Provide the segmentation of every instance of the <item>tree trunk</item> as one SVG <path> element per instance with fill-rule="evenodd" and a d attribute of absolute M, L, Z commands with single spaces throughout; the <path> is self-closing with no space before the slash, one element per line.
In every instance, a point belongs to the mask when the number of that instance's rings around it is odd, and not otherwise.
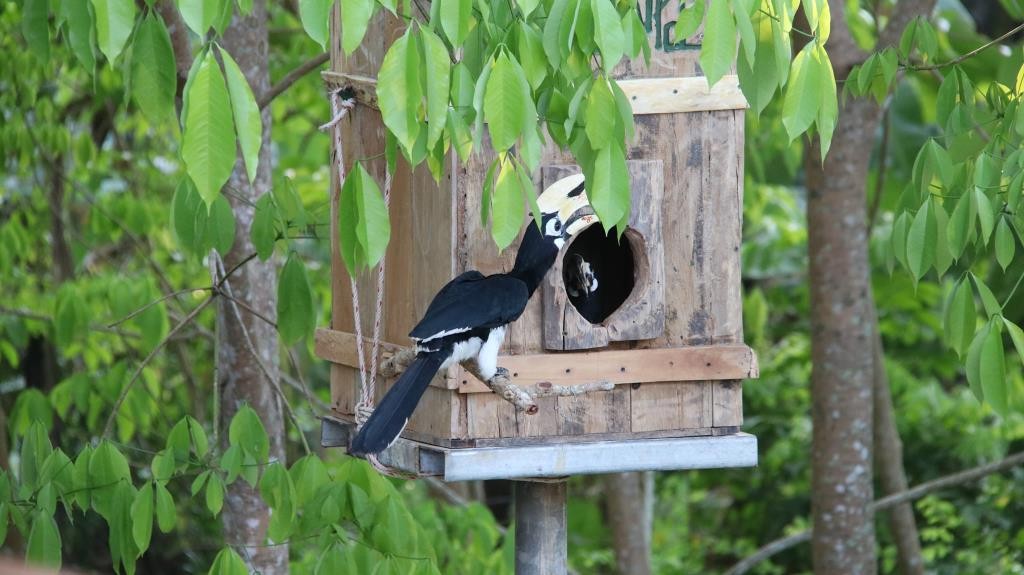
<path fill-rule="evenodd" d="M 270 460 L 284 462 L 284 421 L 280 401 L 259 364 L 260 360 L 275 379 L 278 373 L 278 338 L 274 328 L 240 306 L 236 308 L 225 298 L 220 298 L 218 309 L 218 342 L 217 369 L 221 394 L 221 437 L 226 443 L 228 423 L 243 404 L 248 404 L 259 414 L 270 440 Z M 228 488 L 222 515 L 225 543 L 236 547 L 251 571 L 272 575 L 288 573 L 288 545 L 265 546 L 270 514 L 258 491 L 243 481 L 237 481 Z M 255 250 L 250 237 L 256 199 L 271 190 L 270 114 L 267 108 L 263 113 L 263 133 L 258 172 L 252 186 L 248 182 L 244 165 L 239 157 L 227 187 L 232 193 L 228 195 L 236 220 L 236 234 L 233 248 L 225 258 L 225 269 L 230 269 Z M 268 64 L 267 9 L 265 0 L 256 0 L 251 16 L 236 15 L 223 36 L 222 45 L 232 54 L 257 96 L 270 88 Z M 277 276 L 273 259 L 265 263 L 255 259 L 242 266 L 229 280 L 233 296 L 268 318 L 276 320 Z"/>
<path fill-rule="evenodd" d="M 873 517 L 867 510 L 873 498 L 872 471 L 875 344 L 865 189 L 874 138 L 882 115 L 879 106 L 871 99 L 841 98 L 837 128 L 828 157 L 822 162 L 816 140 L 810 144 L 806 155 L 812 347 L 812 515 L 813 519 L 812 556 L 816 573 L 872 574 L 877 571 Z M 832 30 L 827 47 L 838 81 L 844 80 L 852 67 L 863 59 L 863 53 L 854 42 L 845 21 L 845 2 L 831 0 Z M 897 41 L 908 21 L 931 10 L 935 0 L 910 0 L 900 3 L 878 41 L 878 50 Z"/>
<path fill-rule="evenodd" d="M 606 521 L 612 528 L 612 542 L 615 553 L 618 572 L 624 575 L 651 575 L 650 554 L 650 539 L 648 535 L 647 496 L 645 472 L 607 474 L 604 480 L 606 503 Z"/>
<path fill-rule="evenodd" d="M 875 460 L 883 496 L 906 491 L 908 486 L 903 460 L 902 444 L 896 424 L 891 392 L 884 362 L 884 351 L 876 313 L 872 309 L 874 352 L 874 436 Z M 924 567 L 918 530 L 911 503 L 904 503 L 888 511 L 888 520 L 897 551 L 897 562 L 902 575 L 924 575 Z"/>
<path fill-rule="evenodd" d="M 812 446 L 812 508 L 813 522 L 812 555 L 815 573 L 873 574 L 876 570 L 873 518 L 866 508 L 873 499 L 872 473 L 873 349 L 871 330 L 870 266 L 868 258 L 864 185 L 870 157 L 873 129 L 879 117 L 877 105 L 864 100 L 850 100 L 841 108 L 839 123 L 830 154 L 822 166 L 816 141 L 811 143 L 807 157 L 808 225 L 811 288 L 812 394 L 813 437 Z"/>

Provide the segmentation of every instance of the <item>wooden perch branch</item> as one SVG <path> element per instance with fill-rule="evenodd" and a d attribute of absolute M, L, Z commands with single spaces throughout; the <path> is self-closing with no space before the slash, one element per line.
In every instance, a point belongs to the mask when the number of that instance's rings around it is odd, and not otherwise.
<path fill-rule="evenodd" d="M 565 386 L 542 382 L 530 388 L 523 388 L 513 383 L 507 370 L 499 368 L 497 373 L 490 379 L 483 377 L 475 361 L 469 360 L 461 364 L 467 371 L 485 384 L 495 393 L 515 406 L 517 410 L 531 415 L 536 413 L 538 409 L 535 399 L 540 397 L 577 396 L 592 392 L 614 390 L 614 382 L 603 381 Z M 382 363 L 378 371 L 380 375 L 387 378 L 394 377 L 405 371 L 415 358 L 415 351 L 411 348 L 402 348 L 394 353 Z"/>

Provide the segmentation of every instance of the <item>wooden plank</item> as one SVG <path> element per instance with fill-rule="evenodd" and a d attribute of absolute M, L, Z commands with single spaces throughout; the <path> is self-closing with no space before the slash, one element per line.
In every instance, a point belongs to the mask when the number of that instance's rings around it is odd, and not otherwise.
<path fill-rule="evenodd" d="M 319 328 L 315 331 L 314 346 L 314 352 L 317 357 L 339 365 L 359 370 L 358 356 L 355 334 L 341 331 L 323 328 Z M 451 368 L 447 372 L 441 373 L 432 380 L 431 386 L 447 389 L 457 389 L 458 385 L 453 372 Z M 379 362 L 384 361 L 407 347 L 388 342 L 381 341 Z M 364 337 L 364 352 L 366 356 L 366 366 L 369 367 L 369 351 L 372 344 L 371 340 Z"/>
<path fill-rule="evenodd" d="M 713 383 L 713 426 L 717 427 L 736 426 L 741 426 L 743 421 L 742 406 L 742 383 L 738 381 L 722 381 Z"/>
<path fill-rule="evenodd" d="M 509 370 L 513 383 L 526 387 L 545 381 L 557 385 L 572 385 L 601 381 L 608 381 L 617 385 L 639 383 L 683 381 L 755 379 L 758 375 L 757 355 L 747 346 L 740 344 L 650 349 L 630 349 L 500 356 L 499 365 Z M 488 393 L 490 389 L 459 367 L 455 379 L 460 393 Z"/>
<path fill-rule="evenodd" d="M 722 110 L 743 110 L 749 106 L 739 87 L 739 81 L 737 75 L 725 75 L 714 86 L 709 87 L 706 79 L 701 77 L 649 78 L 620 80 L 619 85 L 631 103 L 634 115 L 665 114 Z"/>

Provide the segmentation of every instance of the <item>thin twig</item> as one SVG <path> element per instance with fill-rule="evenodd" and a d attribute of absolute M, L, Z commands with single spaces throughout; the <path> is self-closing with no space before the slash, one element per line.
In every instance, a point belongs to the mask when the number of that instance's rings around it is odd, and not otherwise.
<path fill-rule="evenodd" d="M 936 491 L 970 482 L 1024 464 L 1024 452 L 1018 452 L 999 461 L 951 474 L 916 486 L 908 490 L 893 494 L 877 500 L 868 506 L 868 512 L 873 514 L 922 497 Z M 779 539 L 763 546 L 753 554 L 735 564 L 725 575 L 743 575 L 759 563 L 780 552 L 810 540 L 813 530 L 809 529 L 802 532 Z"/>
<path fill-rule="evenodd" d="M 160 350 L 169 342 L 171 337 L 183 327 L 195 319 L 201 311 L 207 307 L 213 300 L 216 294 L 213 294 L 196 307 L 163 338 L 150 352 L 143 360 L 134 373 L 128 382 L 123 388 L 113 407 L 105 425 L 102 437 L 108 437 L 111 431 L 119 410 L 130 390 L 145 368 L 153 359 Z"/>
<path fill-rule="evenodd" d="M 296 429 L 306 454 L 312 453 L 297 417 L 289 401 L 280 386 L 278 379 L 273 376 L 262 360 L 257 351 L 239 310 L 238 300 L 233 297 L 230 283 L 225 275 L 217 284 L 223 284 L 225 293 L 221 292 L 227 299 L 242 332 L 245 346 L 257 364 L 260 370 L 280 399 L 289 417 Z M 219 270 L 223 270 L 223 260 L 215 253 L 215 259 Z M 263 321 L 268 321 L 265 317 L 252 312 Z"/>
<path fill-rule="evenodd" d="M 875 184 L 875 194 L 873 198 L 868 217 L 867 229 L 869 238 L 874 225 L 880 208 L 882 196 L 884 192 L 884 186 L 887 169 L 887 161 L 888 149 L 890 138 L 890 110 L 891 94 L 886 100 L 882 121 L 882 126 L 883 130 L 879 153 L 878 173 Z"/>
<path fill-rule="evenodd" d="M 330 53 L 324 52 L 304 62 L 283 77 L 278 83 L 273 85 L 268 91 L 259 98 L 258 106 L 261 111 L 268 106 L 275 98 L 290 88 L 299 79 L 313 71 L 320 66 L 330 60 Z"/>
<path fill-rule="evenodd" d="M 200 288 L 188 288 L 174 291 L 166 294 L 157 299 L 152 301 L 137 309 L 125 316 L 107 325 L 108 328 L 113 328 L 134 318 L 152 307 L 170 299 L 188 293 L 196 291 L 210 291 L 212 287 L 204 287 Z"/>
<path fill-rule="evenodd" d="M 959 64 L 968 59 L 992 47 L 1020 31 L 1024 29 L 1024 22 L 999 37 L 986 43 L 971 51 L 946 62 L 927 66 L 906 66 L 905 69 L 917 71 L 925 71 L 936 70 Z"/>
<path fill-rule="evenodd" d="M 18 317 L 50 323 L 54 323 L 54 318 L 50 316 L 32 311 L 15 308 L 9 308 L 4 306 L 0 306 L 0 314 Z M 136 339 L 140 337 L 138 333 L 115 328 L 114 326 L 91 325 L 88 326 L 90 330 L 114 334 L 123 337 Z"/>

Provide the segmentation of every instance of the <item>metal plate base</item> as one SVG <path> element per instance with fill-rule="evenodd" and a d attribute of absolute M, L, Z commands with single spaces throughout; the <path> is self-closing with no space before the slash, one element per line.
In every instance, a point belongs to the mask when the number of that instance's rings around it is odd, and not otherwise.
<path fill-rule="evenodd" d="M 421 476 L 439 476 L 448 481 L 536 478 L 652 470 L 674 470 L 751 467 L 758 463 L 756 436 L 741 432 L 732 435 L 623 440 L 598 440 L 590 442 L 555 443 L 509 447 L 445 448 L 401 438 L 379 456 L 382 462 L 403 471 Z M 347 448 L 354 431 L 353 422 L 325 417 L 322 421 L 322 446 Z"/>

